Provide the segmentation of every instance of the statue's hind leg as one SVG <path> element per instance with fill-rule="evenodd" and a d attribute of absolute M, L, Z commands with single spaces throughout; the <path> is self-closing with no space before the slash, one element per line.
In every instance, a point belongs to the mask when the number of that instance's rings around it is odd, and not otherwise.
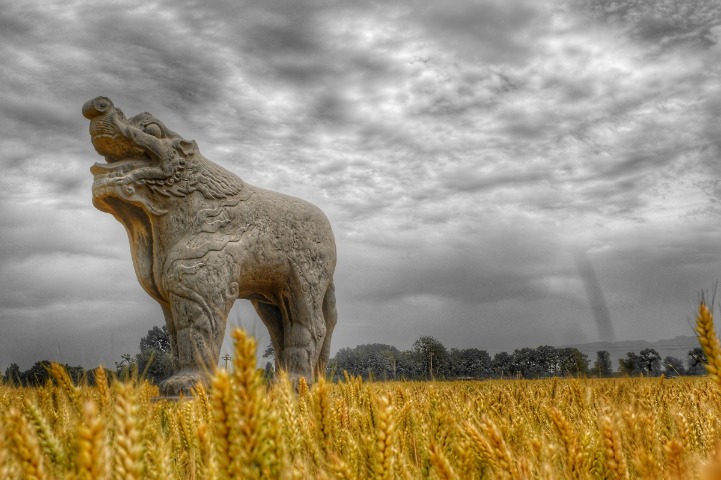
<path fill-rule="evenodd" d="M 279 307 L 268 303 L 255 300 L 251 302 L 259 316 L 268 329 L 273 347 L 275 360 L 275 368 L 278 369 L 282 367 L 281 362 L 282 354 L 284 349 L 283 318 Z"/>
<path fill-rule="evenodd" d="M 323 300 L 322 311 L 326 329 L 324 341 L 322 345 L 320 355 L 318 361 L 316 375 L 324 375 L 330 352 L 331 339 L 333 331 L 337 322 L 337 316 L 335 292 L 333 280 L 331 281 L 327 289 Z"/>
<path fill-rule="evenodd" d="M 323 299 L 327 287 L 321 288 L 316 285 L 311 285 L 301 279 L 291 285 L 289 291 L 282 295 L 282 299 L 279 303 L 279 310 L 283 318 L 283 350 L 281 356 L 281 367 L 288 371 L 290 377 L 295 383 L 302 375 L 310 384 L 316 375 L 325 375 L 325 361 L 321 366 L 322 354 L 326 339 L 327 329 L 323 313 Z"/>

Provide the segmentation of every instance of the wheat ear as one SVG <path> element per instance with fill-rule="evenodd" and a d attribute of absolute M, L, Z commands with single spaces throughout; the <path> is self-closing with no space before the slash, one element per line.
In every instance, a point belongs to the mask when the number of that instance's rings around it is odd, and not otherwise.
<path fill-rule="evenodd" d="M 9 417 L 11 425 L 11 439 L 13 443 L 15 454 L 19 458 L 24 480 L 43 480 L 48 478 L 45 471 L 40 444 L 37 437 L 29 426 L 27 420 L 18 409 L 12 408 L 9 413 Z"/>
<path fill-rule="evenodd" d="M 78 456 L 77 460 L 80 479 L 89 480 L 102 480 L 106 478 L 108 473 L 104 423 L 99 416 L 98 409 L 94 401 L 89 400 L 85 402 L 83 410 L 83 420 L 78 429 Z"/>
<path fill-rule="evenodd" d="M 713 314 L 702 300 L 699 306 L 699 311 L 697 316 L 695 329 L 697 334 L 698 340 L 707 358 L 708 362 L 706 366 L 709 376 L 718 386 L 721 386 L 721 346 L 714 327 L 713 318 Z"/>
<path fill-rule="evenodd" d="M 114 463 L 115 475 L 126 480 L 140 480 L 142 471 L 142 445 L 137 422 L 138 412 L 138 402 L 136 389 L 132 383 L 114 382 L 114 388 L 115 398 L 114 417 L 116 429 L 114 443 L 116 450 L 116 457 Z"/>
<path fill-rule="evenodd" d="M 314 386 L 313 390 L 315 394 L 314 408 L 314 412 L 321 437 L 321 442 L 323 450 L 326 455 L 333 450 L 333 409 L 328 386 L 324 378 L 320 377 Z"/>
<path fill-rule="evenodd" d="M 607 473 L 610 480 L 628 480 L 628 470 L 624 454 L 623 453 L 620 435 L 616 429 L 610 415 L 603 414 L 599 421 L 603 438 L 604 448 L 604 454 Z"/>
<path fill-rule="evenodd" d="M 100 412 L 105 413 L 109 411 L 110 401 L 111 397 L 108 385 L 108 379 L 105 370 L 101 365 L 95 369 L 95 387 L 100 403 Z"/>
<path fill-rule="evenodd" d="M 439 478 L 443 480 L 460 480 L 460 477 L 457 475 L 439 446 L 435 442 L 431 442 L 429 449 L 430 459 L 431 464 Z"/>
<path fill-rule="evenodd" d="M 65 393 L 78 414 L 82 412 L 82 402 L 79 388 L 75 386 L 66 369 L 62 365 L 53 362 L 50 366 L 49 371 L 51 375 Z"/>
<path fill-rule="evenodd" d="M 496 464 L 501 472 L 504 472 L 512 478 L 518 478 L 518 473 L 516 465 L 513 460 L 512 454 L 505 441 L 501 432 L 493 421 L 484 414 L 480 423 L 481 431 L 488 441 L 492 454 L 495 458 Z"/>
<path fill-rule="evenodd" d="M 579 447 L 577 435 L 569 422 L 557 408 L 550 408 L 548 411 L 549 416 L 557 431 L 563 443 L 566 453 L 566 465 L 568 477 L 574 479 L 584 478 L 586 474 L 584 466 L 584 456 Z"/>
<path fill-rule="evenodd" d="M 9 430 L 9 426 L 6 422 L 6 417 L 0 413 L 0 478 L 4 479 L 10 477 L 10 472 L 9 457 L 8 453 L 9 449 L 8 440 L 6 435 Z"/>
<path fill-rule="evenodd" d="M 664 453 L 666 458 L 665 469 L 668 480 L 683 480 L 689 477 L 689 473 L 686 465 L 686 461 L 685 457 L 686 453 L 683 444 L 677 439 L 669 440 L 664 447 Z"/>
<path fill-rule="evenodd" d="M 231 445 L 233 441 L 231 434 L 231 430 L 233 426 L 232 395 L 230 376 L 226 370 L 220 369 L 215 372 L 212 381 L 212 397 L 211 404 L 213 420 L 214 436 L 214 444 L 215 458 L 217 466 L 217 474 L 219 480 L 228 480 L 233 476 L 230 470 L 231 456 Z"/>
<path fill-rule="evenodd" d="M 383 479 L 393 479 L 393 461 L 394 457 L 393 446 L 393 435 L 395 426 L 393 412 L 393 406 L 389 396 L 382 396 L 378 399 L 376 413 L 376 428 L 375 451 L 373 456 L 374 478 Z"/>
<path fill-rule="evenodd" d="M 60 468 L 64 468 L 66 461 L 66 457 L 60 442 L 52 428 L 50 426 L 44 414 L 36 404 L 28 399 L 25 400 L 25 410 L 30 424 L 33 428 L 35 432 L 42 451 L 51 462 L 51 465 Z"/>

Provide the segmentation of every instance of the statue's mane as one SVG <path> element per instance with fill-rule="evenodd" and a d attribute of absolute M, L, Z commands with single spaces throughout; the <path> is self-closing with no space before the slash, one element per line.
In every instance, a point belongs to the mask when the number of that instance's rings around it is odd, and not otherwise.
<path fill-rule="evenodd" d="M 195 161 L 193 167 L 191 167 L 194 171 L 190 174 L 190 178 L 188 183 L 189 187 L 196 189 L 205 197 L 209 199 L 222 199 L 231 196 L 235 196 L 240 194 L 246 190 L 244 183 L 238 176 L 207 159 L 198 152 L 195 156 Z"/>
<path fill-rule="evenodd" d="M 247 190 L 243 181 L 236 175 L 222 167 L 207 159 L 199 151 L 197 145 L 194 141 L 187 141 L 178 136 L 171 139 L 174 150 L 176 150 L 172 174 L 163 179 L 143 181 L 151 190 L 164 196 L 184 197 L 198 190 L 206 199 L 223 199 L 244 194 Z"/>

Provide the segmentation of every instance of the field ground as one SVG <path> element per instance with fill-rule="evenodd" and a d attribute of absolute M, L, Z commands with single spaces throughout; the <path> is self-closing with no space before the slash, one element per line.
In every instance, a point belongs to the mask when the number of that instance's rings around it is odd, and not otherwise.
<path fill-rule="evenodd" d="M 60 365 L 53 367 L 54 384 L 32 389 L 0 385 L 0 478 L 152 479 L 271 478 L 306 479 L 438 478 L 527 479 L 619 478 L 668 479 L 719 478 L 721 459 L 717 449 L 721 440 L 721 392 L 711 378 L 574 379 L 364 383 L 358 378 L 335 384 L 320 381 L 310 389 L 301 381 L 297 394 L 285 377 L 267 387 L 255 371 L 254 342 L 236 331 L 237 349 L 233 372 L 217 371 L 208 393 L 201 387 L 194 396 L 175 402 L 154 399 L 158 389 L 144 382 L 101 382 L 99 387 L 74 387 Z"/>

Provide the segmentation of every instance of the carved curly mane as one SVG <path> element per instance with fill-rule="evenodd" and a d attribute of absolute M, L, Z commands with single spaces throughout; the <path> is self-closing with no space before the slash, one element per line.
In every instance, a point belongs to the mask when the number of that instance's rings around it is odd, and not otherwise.
<path fill-rule="evenodd" d="M 240 195 L 246 190 L 244 183 L 239 177 L 220 166 L 208 160 L 200 154 L 194 142 L 173 139 L 174 157 L 172 161 L 173 167 L 172 173 L 165 178 L 156 180 L 149 179 L 141 181 L 153 191 L 165 196 L 184 197 L 195 191 L 199 191 L 206 199 L 224 199 L 228 197 Z"/>

